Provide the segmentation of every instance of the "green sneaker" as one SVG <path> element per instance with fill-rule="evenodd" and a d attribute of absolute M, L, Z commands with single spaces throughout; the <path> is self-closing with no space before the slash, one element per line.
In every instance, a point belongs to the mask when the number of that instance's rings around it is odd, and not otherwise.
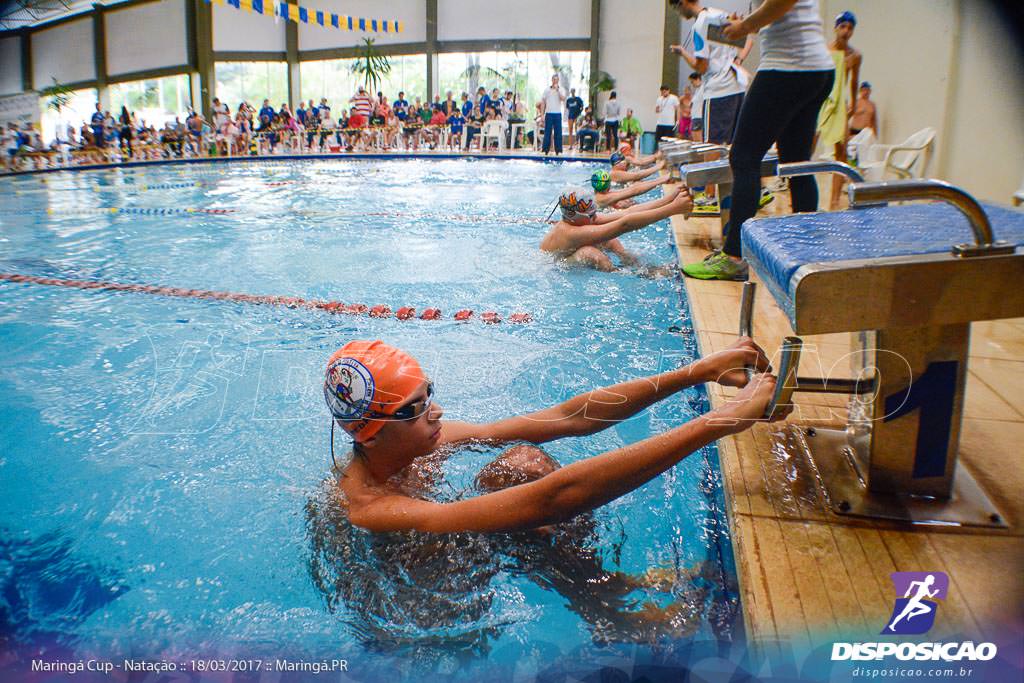
<path fill-rule="evenodd" d="M 763 188 L 760 196 L 759 203 L 759 208 L 763 208 L 772 202 L 775 198 L 774 194 L 767 189 L 768 188 Z"/>
<path fill-rule="evenodd" d="M 716 197 L 708 197 L 705 195 L 701 195 L 693 199 L 693 205 L 692 215 L 711 216 L 720 215 L 720 208 L 719 203 Z"/>
<path fill-rule="evenodd" d="M 710 253 L 702 262 L 684 265 L 682 270 L 687 276 L 703 280 L 735 280 L 744 281 L 748 279 L 749 267 L 745 261 L 736 262 L 727 255 L 720 251 Z"/>

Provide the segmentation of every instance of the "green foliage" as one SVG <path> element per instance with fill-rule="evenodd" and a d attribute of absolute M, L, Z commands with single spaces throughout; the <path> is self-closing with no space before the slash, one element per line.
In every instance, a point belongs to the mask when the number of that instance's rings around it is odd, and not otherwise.
<path fill-rule="evenodd" d="M 380 83 L 391 71 L 391 65 L 388 57 L 380 54 L 374 44 L 374 38 L 364 38 L 361 52 L 351 66 L 352 73 L 362 75 L 364 86 L 371 92 L 376 92 Z"/>
<path fill-rule="evenodd" d="M 605 92 L 613 90 L 615 87 L 615 80 L 611 75 L 604 71 L 598 71 L 596 75 L 597 77 L 590 87 L 592 100 L 598 92 Z"/>
<path fill-rule="evenodd" d="M 60 113 L 62 109 L 68 105 L 73 95 L 73 90 L 58 82 L 56 78 L 52 77 L 53 84 L 39 92 L 40 97 L 48 98 L 47 105 L 48 108 Z"/>

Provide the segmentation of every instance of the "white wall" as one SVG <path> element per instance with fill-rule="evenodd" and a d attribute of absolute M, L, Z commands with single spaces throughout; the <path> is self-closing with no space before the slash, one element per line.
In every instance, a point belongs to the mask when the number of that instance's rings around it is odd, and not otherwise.
<path fill-rule="evenodd" d="M 52 77 L 62 83 L 70 83 L 94 79 L 96 77 L 92 17 L 85 17 L 34 33 L 31 40 L 33 83 L 37 90 L 52 85 Z"/>
<path fill-rule="evenodd" d="M 977 196 L 1000 202 L 1008 202 L 1024 178 L 1024 65 L 1013 45 L 1014 37 L 998 20 L 990 6 L 975 2 L 966 2 L 962 16 L 955 90 L 950 102 L 951 124 L 945 145 L 940 145 L 942 157 L 939 170 L 950 182 L 963 187 Z"/>
<path fill-rule="evenodd" d="M 286 51 L 285 36 L 285 20 L 277 17 L 251 13 L 225 5 L 211 4 L 213 27 L 213 51 L 282 52 Z M 271 3 L 267 0 L 264 7 L 270 7 Z"/>
<path fill-rule="evenodd" d="M 186 35 L 185 0 L 161 0 L 118 10 L 113 8 L 105 13 L 106 57 L 108 74 L 113 75 L 185 64 L 188 60 L 187 43 L 182 37 Z"/>
<path fill-rule="evenodd" d="M 635 115 L 647 131 L 655 128 L 654 103 L 659 94 L 663 57 L 674 58 L 665 54 L 662 48 L 663 41 L 665 8 L 664 0 L 603 0 L 600 22 L 600 38 L 599 43 L 600 69 L 607 72 L 615 79 L 618 98 L 624 110 L 633 107 Z"/>
<path fill-rule="evenodd" d="M 438 40 L 472 40 L 534 38 L 590 38 L 590 0 L 438 0 Z M 557 5 L 556 17 L 550 16 Z"/>
<path fill-rule="evenodd" d="M 0 94 L 10 94 L 22 92 L 22 71 L 20 37 L 14 36 L 0 39 Z"/>

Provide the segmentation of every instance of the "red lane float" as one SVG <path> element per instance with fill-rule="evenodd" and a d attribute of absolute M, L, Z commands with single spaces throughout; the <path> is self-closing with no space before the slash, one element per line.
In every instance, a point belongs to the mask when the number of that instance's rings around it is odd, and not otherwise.
<path fill-rule="evenodd" d="M 341 302 L 306 299 L 291 296 L 256 295 L 223 291 L 180 288 L 140 284 L 70 279 L 51 278 L 14 273 L 0 273 L 0 280 L 4 281 L 90 290 L 96 289 L 140 293 L 183 298 L 206 299 L 256 304 L 284 306 L 290 308 L 310 308 L 334 314 L 367 315 L 376 318 L 395 318 L 402 321 L 416 318 L 416 308 L 407 306 L 401 307 L 394 314 L 389 306 L 381 304 L 370 307 L 364 304 L 346 304 Z M 425 308 L 418 318 L 427 321 L 443 319 L 439 308 Z M 480 318 L 485 324 L 498 324 L 503 319 L 496 311 L 483 312 Z M 524 323 L 533 321 L 528 313 L 518 312 L 508 315 L 509 323 Z M 464 309 L 455 313 L 454 320 L 462 322 L 469 321 L 473 316 L 473 310 Z"/>

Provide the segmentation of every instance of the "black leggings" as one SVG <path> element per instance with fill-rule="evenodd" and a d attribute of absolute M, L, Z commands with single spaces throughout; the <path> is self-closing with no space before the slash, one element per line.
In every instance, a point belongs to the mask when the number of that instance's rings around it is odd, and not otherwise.
<path fill-rule="evenodd" d="M 617 151 L 619 142 L 618 134 L 619 122 L 617 121 L 605 123 L 606 149 L 609 151 Z"/>
<path fill-rule="evenodd" d="M 819 111 L 832 88 L 835 70 L 791 72 L 769 70 L 757 72 L 743 102 L 730 155 L 730 165 L 733 175 L 732 207 L 724 247 L 725 254 L 741 256 L 741 225 L 755 215 L 758 207 L 761 183 L 760 174 L 761 160 L 773 143 L 777 143 L 780 163 L 810 160 Z M 814 176 L 797 176 L 790 179 L 793 212 L 808 212 L 818 210 L 818 192 Z"/>

